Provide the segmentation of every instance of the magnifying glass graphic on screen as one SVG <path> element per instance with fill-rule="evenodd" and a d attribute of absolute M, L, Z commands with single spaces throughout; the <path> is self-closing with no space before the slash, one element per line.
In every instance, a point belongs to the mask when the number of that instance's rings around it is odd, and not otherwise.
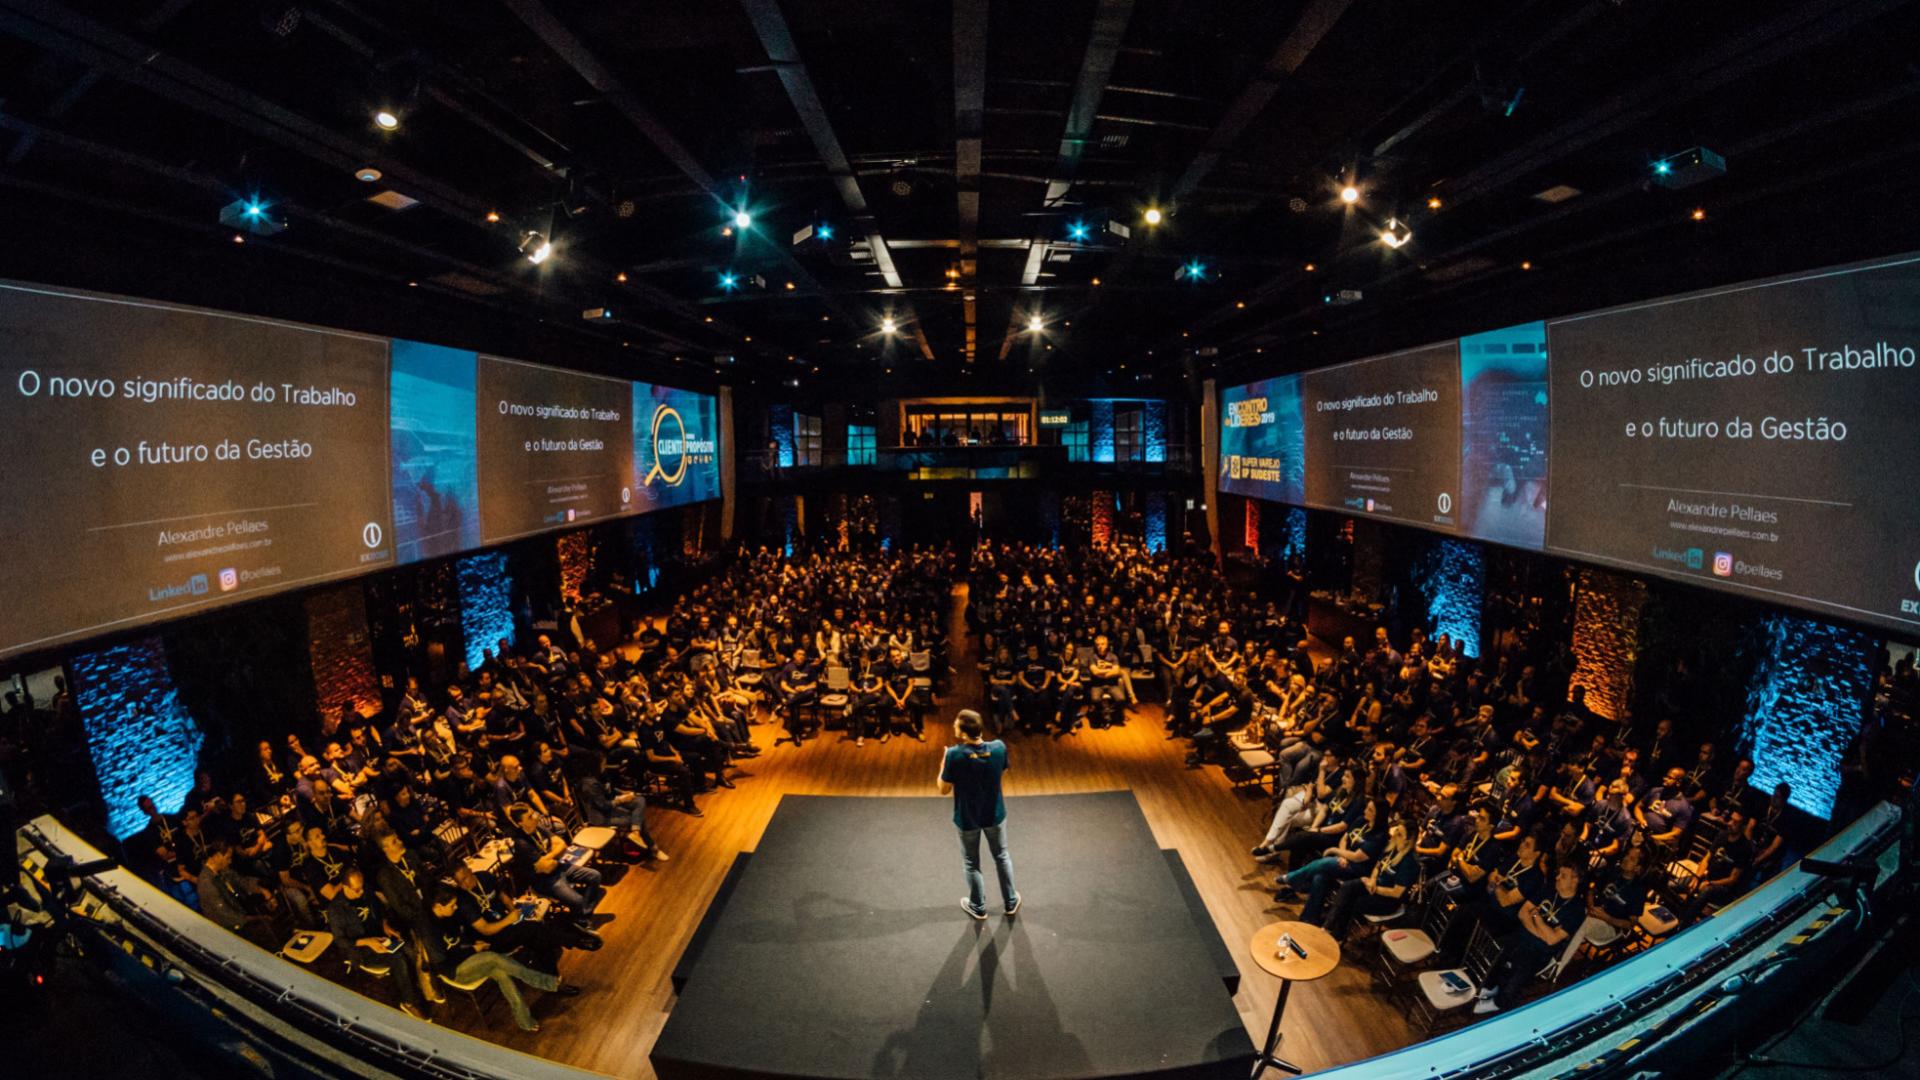
<path fill-rule="evenodd" d="M 686 435 L 683 420 L 675 408 L 665 405 L 661 405 L 656 408 L 652 421 L 653 464 L 643 482 L 643 486 L 651 486 L 657 476 L 668 486 L 676 486 L 683 480 L 686 469 L 686 455 L 685 451 Z M 678 460 L 674 471 L 670 475 L 661 467 L 661 432 L 669 418 L 678 434 L 677 443 L 679 450 Z"/>

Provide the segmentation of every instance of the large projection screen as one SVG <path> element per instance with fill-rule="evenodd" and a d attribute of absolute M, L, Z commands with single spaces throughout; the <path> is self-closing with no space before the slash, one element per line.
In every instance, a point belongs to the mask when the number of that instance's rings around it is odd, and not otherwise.
<path fill-rule="evenodd" d="M 6 474 L 5 548 L 11 586 L 0 612 L 0 654 L 27 651 L 392 564 L 387 431 L 388 342 L 381 338 L 115 297 L 0 283 L 0 373 L 7 405 L 0 427 L 0 458 Z"/>
<path fill-rule="evenodd" d="M 1455 532 L 1460 482 L 1460 370 L 1456 342 L 1448 342 L 1306 373 L 1301 377 L 1306 456 L 1305 504 Z"/>
<path fill-rule="evenodd" d="M 1299 504 L 1305 499 L 1305 433 L 1301 413 L 1300 376 L 1289 374 L 1221 391 L 1220 488 L 1225 492 Z"/>
<path fill-rule="evenodd" d="M 1909 258 L 1755 282 L 1548 322 L 1552 380 L 1550 465 L 1554 498 L 1546 547 L 1563 555 L 1649 572 L 1908 631 L 1920 625 L 1920 261 Z"/>
<path fill-rule="evenodd" d="M 716 400 L 713 396 L 650 383 L 632 383 L 633 484 L 642 510 L 654 510 L 718 498 L 720 494 L 719 439 Z"/>
<path fill-rule="evenodd" d="M 481 537 L 485 545 L 634 512 L 637 508 L 631 483 L 633 444 L 629 418 L 633 404 L 630 383 L 482 355 L 478 360 L 477 429 Z"/>

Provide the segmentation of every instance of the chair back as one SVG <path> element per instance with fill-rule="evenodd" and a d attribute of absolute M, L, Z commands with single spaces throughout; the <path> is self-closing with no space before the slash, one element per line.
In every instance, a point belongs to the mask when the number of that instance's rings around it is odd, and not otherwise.
<path fill-rule="evenodd" d="M 931 666 L 930 652 L 925 650 L 910 653 L 909 662 L 912 671 L 919 673 L 924 673 L 930 670 Z"/>
<path fill-rule="evenodd" d="M 1497 942 L 1489 932 L 1484 923 L 1476 923 L 1467 943 L 1462 966 L 1477 988 L 1490 986 L 1492 972 L 1499 962 L 1500 950 Z"/>
<path fill-rule="evenodd" d="M 825 681 L 826 688 L 833 692 L 844 692 L 850 687 L 850 680 L 848 668 L 837 664 L 827 666 Z"/>

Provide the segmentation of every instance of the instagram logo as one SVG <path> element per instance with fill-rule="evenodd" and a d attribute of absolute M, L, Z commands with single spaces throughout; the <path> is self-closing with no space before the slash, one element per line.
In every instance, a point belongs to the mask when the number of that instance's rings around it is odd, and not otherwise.
<path fill-rule="evenodd" d="M 223 592 L 230 592 L 237 588 L 239 581 L 236 568 L 223 568 L 218 575 L 219 588 Z"/>
<path fill-rule="evenodd" d="M 1730 577 L 1733 572 L 1733 557 L 1730 552 L 1715 552 L 1712 571 L 1715 576 Z"/>

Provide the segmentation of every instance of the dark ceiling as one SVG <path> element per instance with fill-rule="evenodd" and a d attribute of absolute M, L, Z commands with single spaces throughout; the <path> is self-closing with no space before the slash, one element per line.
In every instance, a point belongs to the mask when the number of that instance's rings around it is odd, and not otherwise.
<path fill-rule="evenodd" d="M 250 2 L 246 0 L 0 1 L 0 273 L 422 337 L 627 374 L 859 394 L 1031 384 L 1167 389 L 1198 374 L 1288 369 L 1607 303 L 1920 246 L 1918 4 L 1877 0 L 1415 2 L 1411 0 L 812 0 Z M 1650 184 L 1652 161 L 1697 145 L 1726 156 L 1727 174 L 1678 192 Z M 236 245 L 219 208 L 247 196 L 262 199 L 289 229 Z M 528 231 L 551 235 L 558 253 L 535 267 L 517 249 Z M 1397 251 L 1376 238 L 1389 216 L 1414 232 Z M 795 231 L 825 222 L 834 242 L 795 247 Z M 418 202 L 396 211 L 367 200 L 388 190 Z M 371 119 L 384 106 L 402 121 L 385 133 Z M 1350 179 L 1363 193 L 1351 208 L 1337 194 Z M 1132 231 L 1126 242 L 1100 230 L 1108 218 Z M 740 206 L 753 226 L 723 233 Z"/>

